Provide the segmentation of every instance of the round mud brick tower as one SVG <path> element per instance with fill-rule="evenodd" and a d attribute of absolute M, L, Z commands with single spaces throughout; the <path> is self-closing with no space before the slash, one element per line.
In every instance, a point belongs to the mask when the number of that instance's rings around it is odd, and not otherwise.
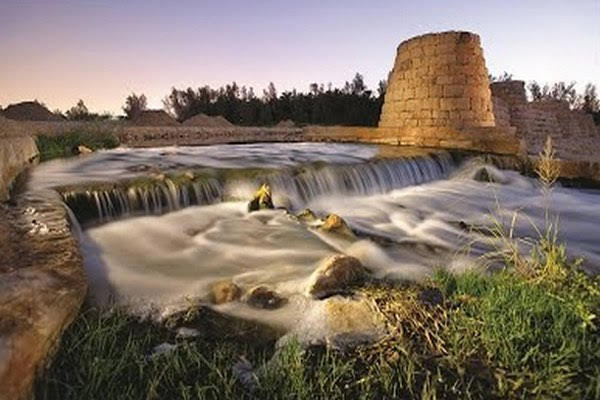
<path fill-rule="evenodd" d="M 448 32 L 427 34 L 410 39 L 399 45 L 395 62 L 390 78 L 378 127 L 444 127 L 459 128 L 495 126 L 488 75 L 479 36 L 471 32 Z"/>

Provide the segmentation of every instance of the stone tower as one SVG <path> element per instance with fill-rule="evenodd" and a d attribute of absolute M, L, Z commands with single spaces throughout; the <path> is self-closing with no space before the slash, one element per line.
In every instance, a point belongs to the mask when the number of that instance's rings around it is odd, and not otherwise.
<path fill-rule="evenodd" d="M 394 66 L 391 73 L 379 123 L 379 128 L 432 127 L 465 128 L 495 126 L 489 82 L 479 36 L 473 33 L 451 31 L 423 35 L 407 40 L 399 45 Z"/>

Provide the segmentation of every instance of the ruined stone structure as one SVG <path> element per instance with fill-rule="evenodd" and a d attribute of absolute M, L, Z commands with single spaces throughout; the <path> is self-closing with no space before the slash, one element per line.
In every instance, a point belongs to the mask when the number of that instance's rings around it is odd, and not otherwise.
<path fill-rule="evenodd" d="M 445 32 L 425 35 L 406 40 L 398 47 L 395 63 L 391 73 L 379 124 L 380 128 L 413 127 L 450 127 L 454 128 L 487 127 L 495 126 L 488 76 L 478 35 L 467 32 Z"/>
<path fill-rule="evenodd" d="M 587 149 L 587 143 L 596 140 L 598 133 L 591 115 L 578 111 L 570 110 L 568 103 L 564 101 L 550 100 L 529 102 L 527 98 L 524 81 L 516 81 L 496 82 L 491 84 L 496 122 L 497 127 L 500 122 L 516 127 L 517 136 L 524 139 L 529 153 L 535 154 L 540 151 L 547 137 L 550 136 L 558 149 L 559 154 L 569 155 L 577 151 L 574 146 Z M 598 145 L 592 143 L 592 148 Z"/>

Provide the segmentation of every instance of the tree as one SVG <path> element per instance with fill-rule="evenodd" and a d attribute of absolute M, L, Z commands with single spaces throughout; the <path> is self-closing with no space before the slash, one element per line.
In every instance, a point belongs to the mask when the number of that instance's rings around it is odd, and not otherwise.
<path fill-rule="evenodd" d="M 140 115 L 142 111 L 147 110 L 147 97 L 143 94 L 139 95 L 139 96 L 132 92 L 126 99 L 125 105 L 122 108 L 126 115 L 126 119 L 133 119 Z"/>
<path fill-rule="evenodd" d="M 91 120 L 95 118 L 95 115 L 91 114 L 90 113 L 87 107 L 81 98 L 77 103 L 77 104 L 67 111 L 66 112 L 66 117 L 70 120 Z"/>
<path fill-rule="evenodd" d="M 585 87 L 583 95 L 581 95 L 578 103 L 578 108 L 585 112 L 590 113 L 596 113 L 600 111 L 600 101 L 598 97 L 595 84 L 589 83 Z"/>
<path fill-rule="evenodd" d="M 505 71 L 500 75 L 498 76 L 494 76 L 493 74 L 489 74 L 488 77 L 491 83 L 492 82 L 504 82 L 513 80 L 513 74 Z"/>

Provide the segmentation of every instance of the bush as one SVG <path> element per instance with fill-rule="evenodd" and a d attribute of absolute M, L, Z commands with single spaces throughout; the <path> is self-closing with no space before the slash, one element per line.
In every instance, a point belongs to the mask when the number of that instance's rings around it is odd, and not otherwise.
<path fill-rule="evenodd" d="M 36 142 L 40 153 L 40 160 L 44 161 L 56 158 L 62 158 L 74 155 L 74 150 L 77 146 L 82 145 L 94 150 L 115 148 L 119 146 L 119 140 L 117 136 L 108 132 L 101 132 L 72 131 L 56 136 L 45 136 L 41 135 L 36 138 Z"/>

